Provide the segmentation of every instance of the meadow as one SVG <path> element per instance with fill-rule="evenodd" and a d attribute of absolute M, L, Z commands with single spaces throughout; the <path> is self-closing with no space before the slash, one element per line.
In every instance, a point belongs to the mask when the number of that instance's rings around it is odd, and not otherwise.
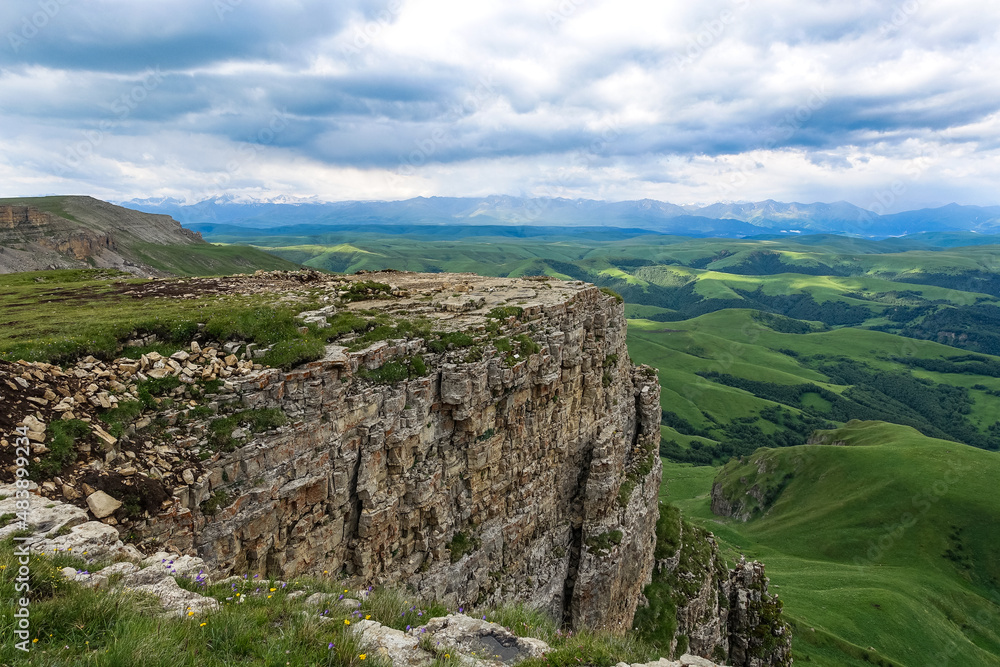
<path fill-rule="evenodd" d="M 741 462 L 737 459 L 722 468 L 665 462 L 662 498 L 678 507 L 687 519 L 713 532 L 730 561 L 742 554 L 765 562 L 773 591 L 780 595 L 793 630 L 795 662 L 822 665 L 1000 665 L 1000 563 L 994 546 L 1000 542 L 1000 527 L 994 522 L 1000 507 L 995 491 L 1000 465 L 994 453 L 926 437 L 906 427 L 874 422 L 856 422 L 823 434 L 825 444 L 761 450 Z M 710 496 L 715 481 L 735 497 L 752 485 L 781 488 L 771 504 L 745 523 L 712 514 Z"/>

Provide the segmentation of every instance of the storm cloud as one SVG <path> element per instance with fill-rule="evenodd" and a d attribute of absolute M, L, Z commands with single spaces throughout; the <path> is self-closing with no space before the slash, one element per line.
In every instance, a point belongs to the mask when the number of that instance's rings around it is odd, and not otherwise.
<path fill-rule="evenodd" d="M 224 194 L 263 198 L 281 195 L 327 200 L 499 194 L 626 199 L 648 197 L 680 203 L 726 200 L 845 200 L 867 207 L 888 189 L 894 193 L 889 211 L 945 203 L 996 204 L 995 183 L 1000 174 L 1000 92 L 994 70 L 1000 59 L 1000 5 L 976 0 L 902 0 L 896 4 L 872 1 L 711 0 L 700 3 L 585 0 L 460 2 L 452 0 L 319 1 L 309 0 L 168 0 L 155 4 L 118 0 L 9 0 L 0 7 L 0 172 L 6 196 L 79 192 L 116 200 L 167 195 L 192 200 Z"/>

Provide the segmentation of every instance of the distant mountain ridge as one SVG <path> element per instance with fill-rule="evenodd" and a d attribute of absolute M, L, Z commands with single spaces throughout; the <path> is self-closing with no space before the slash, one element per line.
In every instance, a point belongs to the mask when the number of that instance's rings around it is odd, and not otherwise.
<path fill-rule="evenodd" d="M 263 201 L 226 195 L 190 205 L 178 199 L 137 199 L 118 203 L 148 213 L 166 213 L 187 226 L 210 223 L 257 229 L 298 225 L 360 226 L 377 225 L 511 225 L 568 227 L 622 227 L 643 229 L 659 233 L 698 236 L 744 237 L 761 234 L 830 233 L 875 238 L 930 232 L 973 232 L 990 234 L 1000 232 L 1000 206 L 985 207 L 951 204 L 942 207 L 881 215 L 846 202 L 787 203 L 770 200 L 758 202 L 717 203 L 704 206 L 675 204 L 649 199 L 613 202 L 586 199 L 532 198 L 498 195 L 483 197 L 420 197 L 396 201 L 356 201 L 324 202 L 286 197 Z"/>

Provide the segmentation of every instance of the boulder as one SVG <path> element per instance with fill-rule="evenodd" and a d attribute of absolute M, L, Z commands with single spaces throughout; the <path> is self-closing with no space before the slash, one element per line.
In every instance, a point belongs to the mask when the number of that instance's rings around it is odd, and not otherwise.
<path fill-rule="evenodd" d="M 102 491 L 97 491 L 87 497 L 87 503 L 92 513 L 99 519 L 109 516 L 119 509 L 123 504 L 111 496 Z"/>
<path fill-rule="evenodd" d="M 132 590 L 153 595 L 159 598 L 161 607 L 167 614 L 183 617 L 204 612 L 217 610 L 221 607 L 217 600 L 182 589 L 172 577 L 166 576 L 154 583 L 135 586 Z"/>
<path fill-rule="evenodd" d="M 86 511 L 71 505 L 57 502 L 53 502 L 41 497 L 32 495 L 30 499 L 30 508 L 28 514 L 28 526 L 37 534 L 42 536 L 81 524 L 89 519 Z M 8 496 L 0 501 L 0 515 L 9 513 L 15 514 L 19 511 L 16 506 L 17 501 L 15 484 L 0 485 L 0 495 Z M 5 538 L 22 527 L 19 522 L 13 521 L 0 529 L 0 539 Z"/>

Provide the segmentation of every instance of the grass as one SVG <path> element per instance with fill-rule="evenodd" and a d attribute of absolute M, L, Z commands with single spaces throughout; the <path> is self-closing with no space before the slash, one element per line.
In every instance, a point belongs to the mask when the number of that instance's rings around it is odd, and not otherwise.
<path fill-rule="evenodd" d="M 954 664 L 1000 665 L 1000 564 L 991 553 L 1000 539 L 1000 529 L 992 519 L 1000 510 L 992 489 L 1000 469 L 996 454 L 920 435 L 911 429 L 886 423 L 856 423 L 826 434 L 829 442 L 846 442 L 847 446 L 820 445 L 761 450 L 741 464 L 735 461 L 718 473 L 722 483 L 757 473 L 759 463 L 776 471 L 791 471 L 791 477 L 767 513 L 746 523 L 714 516 L 708 508 L 713 469 L 664 463 L 664 496 L 681 508 L 688 519 L 713 531 L 731 561 L 740 553 L 764 561 L 773 587 L 785 604 L 785 615 L 797 626 L 793 645 L 796 662 L 823 665 L 878 664 L 918 665 L 948 649 Z"/>
<path fill-rule="evenodd" d="M 37 481 L 49 478 L 60 473 L 64 467 L 74 462 L 76 457 L 75 444 L 77 439 L 84 437 L 91 432 L 90 426 L 85 422 L 77 419 L 52 421 L 46 427 L 49 452 L 41 456 L 39 463 L 32 462 L 30 469 L 30 476 Z"/>
<path fill-rule="evenodd" d="M 775 405 L 773 401 L 755 396 L 749 392 L 704 379 L 699 373 L 710 371 L 782 385 L 813 384 L 839 394 L 848 387 L 831 383 L 828 377 L 815 368 L 815 355 L 840 356 L 863 361 L 877 371 L 903 373 L 944 385 L 966 387 L 973 401 L 968 419 L 983 434 L 1000 418 L 1000 398 L 989 391 L 1000 386 L 998 379 L 982 375 L 933 372 L 905 365 L 895 359 L 902 357 L 916 359 L 945 359 L 963 352 L 952 347 L 929 341 L 917 341 L 889 333 L 852 328 L 844 328 L 806 333 L 782 333 L 766 325 L 770 318 L 761 319 L 756 311 L 727 309 L 678 322 L 663 323 L 641 320 L 630 320 L 628 340 L 630 354 L 635 361 L 658 367 L 662 391 L 661 404 L 698 428 L 710 430 L 712 440 L 725 438 L 718 425 L 742 418 L 750 419 L 766 430 L 774 426 L 759 418 L 760 412 Z M 803 395 L 800 405 L 782 406 L 797 415 L 808 409 L 821 415 L 830 404 L 816 393 Z M 692 438 L 671 433 L 664 436 L 686 445 Z M 779 318 L 778 328 L 788 328 Z"/>
<path fill-rule="evenodd" d="M 0 619 L 0 630 L 9 640 L 0 645 L 0 663 L 28 665 L 73 664 L 103 666 L 134 664 L 169 667 L 173 666 L 274 665 L 283 664 L 389 667 L 377 655 L 366 650 L 341 622 L 321 621 L 318 613 L 303 614 L 307 607 L 302 600 L 289 600 L 284 589 L 272 593 L 239 595 L 245 602 L 236 603 L 228 587 L 216 586 L 213 591 L 224 602 L 220 611 L 184 618 L 160 618 L 158 602 L 135 594 L 91 590 L 65 580 L 57 568 L 67 565 L 82 570 L 93 566 L 65 556 L 31 556 L 31 650 L 27 655 L 13 647 L 13 618 L 9 614 Z M 14 589 L 17 565 L 10 543 L 0 546 L 0 595 L 10 601 L 20 596 Z"/>
<path fill-rule="evenodd" d="M 251 273 L 257 270 L 294 270 L 302 268 L 299 264 L 247 245 L 167 245 L 144 243 L 136 243 L 131 247 L 141 261 L 155 268 L 175 275 L 190 276 L 229 275 L 239 273 Z"/>
<path fill-rule="evenodd" d="M 65 554 L 37 555 L 31 556 L 31 651 L 24 655 L 9 640 L 0 647 L 0 663 L 30 665 L 75 664 L 101 666 L 140 664 L 165 667 L 247 665 L 390 666 L 374 651 L 362 644 L 351 632 L 349 624 L 366 618 L 400 630 L 425 624 L 429 619 L 458 611 L 395 589 L 379 588 L 362 597 L 358 608 L 342 607 L 339 599 L 307 604 L 308 596 L 288 598 L 293 591 L 324 592 L 343 598 L 352 594 L 330 579 L 303 577 L 283 585 L 273 580 L 250 577 L 239 583 L 207 584 L 180 578 L 179 585 L 220 601 L 220 610 L 190 617 L 161 617 L 159 604 L 149 596 L 105 590 L 95 591 L 65 580 L 58 568 L 69 566 L 79 570 L 97 570 L 100 566 Z M 519 636 L 538 637 L 554 648 L 544 659 L 522 663 L 536 666 L 588 664 L 609 667 L 620 661 L 641 662 L 658 657 L 654 648 L 633 636 L 617 637 L 597 632 L 566 633 L 542 613 L 519 604 L 462 611 L 502 625 Z M 0 595 L 9 600 L 19 597 L 15 590 L 18 563 L 10 540 L 0 544 Z M 425 646 L 437 654 L 436 665 L 457 664 L 458 658 L 445 647 Z M 13 618 L 9 614 L 0 620 L 0 631 L 13 638 Z"/>
<path fill-rule="evenodd" d="M 219 341 L 235 338 L 274 348 L 259 362 L 271 365 L 286 367 L 321 356 L 328 336 L 313 327 L 301 334 L 294 315 L 315 305 L 305 298 L 298 304 L 275 304 L 269 295 L 242 295 L 208 296 L 192 299 L 136 299 L 119 294 L 121 287 L 143 283 L 128 276 L 104 270 L 62 270 L 1 275 L 0 280 L 0 324 L 5 332 L 0 344 L 0 359 L 65 363 L 87 355 L 107 360 L 124 352 L 123 343 L 135 334 L 156 334 L 165 354 L 186 346 L 202 324 L 205 332 Z"/>
<path fill-rule="evenodd" d="M 244 410 L 214 420 L 209 424 L 208 447 L 214 452 L 230 452 L 238 448 L 242 440 L 233 436 L 233 432 L 239 427 L 244 427 L 252 433 L 260 433 L 280 427 L 288 422 L 287 416 L 280 408 L 265 408 L 259 409 Z"/>
<path fill-rule="evenodd" d="M 363 369 L 358 372 L 359 377 L 371 380 L 377 384 L 393 384 L 404 380 L 427 375 L 427 367 L 422 357 L 416 355 L 398 360 L 392 360 L 375 369 Z"/>

